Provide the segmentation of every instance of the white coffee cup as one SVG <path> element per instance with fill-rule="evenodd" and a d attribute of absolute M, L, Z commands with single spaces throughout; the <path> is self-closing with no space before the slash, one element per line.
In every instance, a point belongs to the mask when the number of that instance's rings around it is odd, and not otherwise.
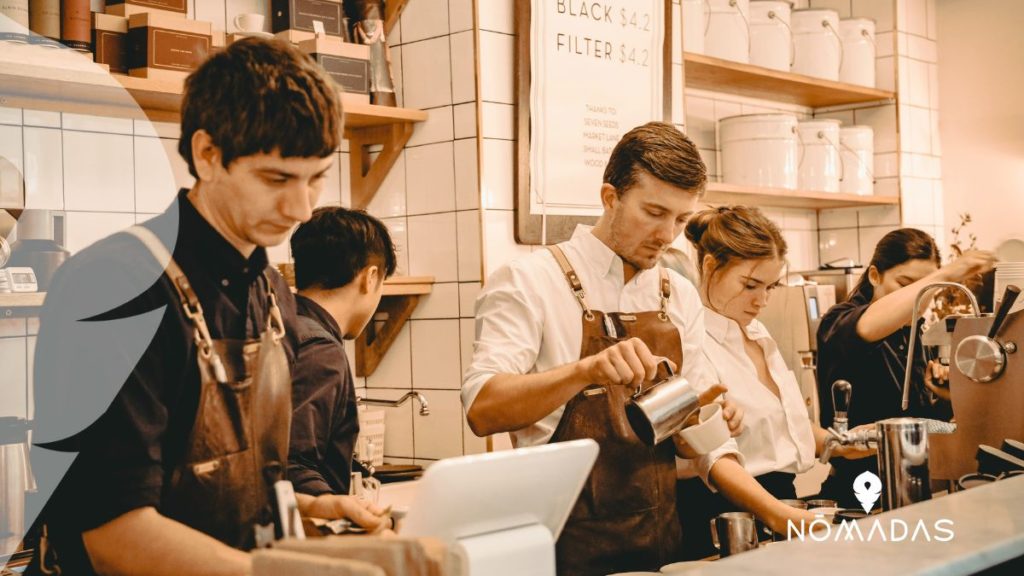
<path fill-rule="evenodd" d="M 683 429 L 680 433 L 685 441 L 699 454 L 706 454 L 717 448 L 726 442 L 730 436 L 728 425 L 722 414 L 722 405 L 718 403 L 712 403 L 701 407 L 699 414 L 699 423 Z"/>
<path fill-rule="evenodd" d="M 237 15 L 236 15 L 233 21 L 234 27 L 241 32 L 262 32 L 265 18 L 264 14 L 254 13 L 242 13 Z"/>

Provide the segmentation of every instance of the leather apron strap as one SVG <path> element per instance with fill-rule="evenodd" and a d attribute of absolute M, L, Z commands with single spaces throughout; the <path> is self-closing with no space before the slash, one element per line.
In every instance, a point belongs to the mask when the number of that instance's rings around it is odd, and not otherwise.
<path fill-rule="evenodd" d="M 200 302 L 190 282 L 158 237 L 148 229 L 137 226 L 127 230 L 142 242 L 163 268 L 179 296 L 183 309 L 193 328 L 193 337 L 198 348 L 200 385 L 199 400 L 182 463 L 173 470 L 164 491 L 161 506 L 162 513 L 235 547 L 246 549 L 272 542 L 274 535 L 271 495 L 273 483 L 284 478 L 291 413 L 291 383 L 288 361 L 281 342 L 285 329 L 270 278 L 264 270 L 263 277 L 269 297 L 267 324 L 258 339 L 236 340 L 211 337 Z"/>
<path fill-rule="evenodd" d="M 587 320 L 593 320 L 593 313 L 586 301 L 586 294 L 577 274 L 570 264 L 563 251 L 557 244 L 546 247 L 555 259 L 562 271 Z M 668 305 L 671 295 L 671 283 L 667 271 L 664 267 L 659 266 L 660 286 L 660 302 L 659 319 L 668 320 Z"/>

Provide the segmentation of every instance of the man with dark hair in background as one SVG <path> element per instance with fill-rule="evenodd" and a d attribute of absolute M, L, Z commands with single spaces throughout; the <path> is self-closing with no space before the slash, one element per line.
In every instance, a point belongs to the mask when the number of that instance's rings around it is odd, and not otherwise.
<path fill-rule="evenodd" d="M 285 478 L 291 410 L 291 371 L 297 351 L 295 301 L 283 279 L 268 262 L 266 248 L 283 242 L 294 226 L 310 218 L 341 140 L 342 110 L 336 87 L 313 61 L 286 42 L 249 38 L 235 42 L 203 63 L 185 82 L 179 150 L 197 181 L 191 190 L 182 190 L 164 214 L 87 247 L 62 266 L 52 283 L 41 319 L 35 362 L 36 449 L 31 452 L 43 500 L 52 493 L 37 521 L 44 536 L 29 571 L 53 574 L 242 575 L 251 572 L 250 548 L 274 539 L 274 484 Z M 385 522 L 353 497 L 298 495 L 296 504 L 303 515 L 334 518 L 341 511 L 372 531 Z"/>
<path fill-rule="evenodd" d="M 356 400 L 351 371 L 343 341 L 357 337 L 372 317 L 382 297 L 384 280 L 394 273 L 396 265 L 395 249 L 387 228 L 381 221 L 364 212 L 337 207 L 317 208 L 310 221 L 299 226 L 290 240 L 298 292 L 296 297 L 300 328 L 300 342 L 292 388 L 293 410 L 288 474 L 297 492 L 315 496 L 348 493 L 354 446 L 359 430 Z"/>

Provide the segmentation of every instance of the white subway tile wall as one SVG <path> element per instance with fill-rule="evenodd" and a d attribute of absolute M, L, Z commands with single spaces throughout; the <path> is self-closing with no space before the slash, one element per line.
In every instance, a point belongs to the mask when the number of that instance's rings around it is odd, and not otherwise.
<path fill-rule="evenodd" d="M 415 133 L 368 209 L 386 222 L 398 246 L 399 273 L 436 276 L 435 293 L 425 297 L 372 377 L 356 379 L 359 393 L 392 400 L 414 387 L 429 397 L 433 411 L 431 417 L 414 416 L 412 405 L 387 409 L 386 456 L 420 462 L 486 449 L 485 439 L 464 439 L 466 428 L 458 392 L 465 348 L 472 345 L 472 330 L 462 329 L 472 315 L 472 301 L 479 290 L 481 263 L 477 132 L 476 51 L 473 29 L 473 0 L 416 0 L 410 4 L 389 38 L 398 100 L 402 105 L 427 109 L 430 120 L 415 127 Z M 192 179 L 176 151 L 179 128 L 172 124 L 5 108 L 0 108 L 0 153 L 26 172 L 28 206 L 67 210 L 68 249 L 76 251 L 98 239 L 163 210 L 178 187 L 191 185 Z M 0 364 L 5 367 L 0 393 L 0 415 L 25 415 L 28 409 L 30 347 L 23 320 L 0 324 Z M 216 30 L 231 29 L 234 15 L 246 12 L 270 13 L 268 0 L 189 0 L 190 14 L 213 22 Z M 328 176 L 319 205 L 349 204 L 351 200 L 347 144 Z M 508 140 L 512 139 L 511 79 L 488 86 L 497 105 L 487 127 Z M 507 13 L 490 12 L 491 44 L 511 55 L 508 34 L 512 31 L 511 2 L 502 2 Z M 273 262 L 290 258 L 286 244 L 270 251 Z M 452 104 L 460 104 L 457 129 Z M 348 345 L 350 359 L 355 360 L 354 346 Z"/>
<path fill-rule="evenodd" d="M 386 456 L 392 461 L 424 462 L 453 455 L 483 451 L 487 444 L 466 426 L 457 390 L 473 346 L 473 302 L 487 273 L 533 249 L 514 243 L 514 139 L 513 0 L 414 0 L 388 39 L 399 103 L 428 110 L 428 120 L 416 126 L 415 133 L 368 210 L 386 221 L 398 244 L 399 273 L 436 276 L 435 293 L 426 297 L 372 377 L 356 379 L 359 393 L 393 400 L 412 388 L 422 392 L 431 400 L 432 416 L 421 417 L 411 404 L 387 410 Z M 876 193 L 898 195 L 901 177 L 913 190 L 902 206 L 828 211 L 767 210 L 789 239 L 791 269 L 805 269 L 841 256 L 867 261 L 879 237 L 904 222 L 941 235 L 941 174 L 938 168 L 937 98 L 934 0 L 821 0 L 809 4 L 839 9 L 844 15 L 873 17 L 877 24 L 879 88 L 899 89 L 901 111 L 891 104 L 853 110 L 851 121 L 871 125 L 876 131 Z M 164 208 L 175 188 L 191 185 L 191 178 L 176 152 L 177 125 L 5 108 L 0 108 L 1 152 L 25 170 L 29 206 L 67 209 L 68 245 L 73 251 Z M 695 90 L 679 95 L 680 77 L 676 77 L 673 121 L 685 127 L 698 146 L 714 180 L 719 177 L 717 121 L 729 115 L 779 109 L 808 117 L 810 109 Z M 23 322 L 12 328 L 0 324 L 0 360 L 9 369 L 0 388 L 0 407 L 27 411 L 31 346 Z M 235 14 L 253 11 L 269 14 L 267 0 L 189 0 L 190 14 L 213 21 L 215 29 L 228 29 Z M 350 204 L 349 162 L 346 145 L 326 183 L 320 204 Z M 275 261 L 288 258 L 287 246 L 273 251 Z M 479 22 L 479 46 L 475 43 L 474 18 Z M 672 61 L 682 61 L 677 49 Z"/>

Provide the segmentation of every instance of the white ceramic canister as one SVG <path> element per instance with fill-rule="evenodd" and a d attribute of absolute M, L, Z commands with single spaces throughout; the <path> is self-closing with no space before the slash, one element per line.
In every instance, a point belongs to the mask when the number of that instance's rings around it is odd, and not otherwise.
<path fill-rule="evenodd" d="M 874 20 L 867 18 L 842 19 L 839 24 L 839 32 L 842 42 L 843 50 L 842 55 L 843 59 L 839 81 L 875 88 L 875 59 L 876 55 L 875 32 L 875 24 Z"/>
<path fill-rule="evenodd" d="M 791 70 L 796 73 L 836 81 L 839 77 L 842 60 L 842 44 L 838 34 L 839 17 L 837 11 L 824 9 L 806 9 L 792 11 L 791 22 L 793 36 L 794 58 Z"/>
<path fill-rule="evenodd" d="M 792 63 L 792 37 L 790 25 L 791 4 L 787 1 L 770 0 L 772 1 L 751 1 L 750 6 L 750 63 L 752 64 L 782 71 L 789 71 Z"/>
<path fill-rule="evenodd" d="M 801 152 L 799 162 L 799 189 L 809 191 L 839 192 L 842 167 L 840 159 L 839 137 L 840 121 L 833 119 L 817 119 L 798 122 L 798 130 Z"/>
<path fill-rule="evenodd" d="M 874 182 L 873 170 L 874 136 L 871 126 L 857 125 L 855 126 L 841 127 L 839 131 L 840 153 L 842 168 L 840 186 L 840 191 L 844 193 L 863 195 L 872 195 Z"/>
<path fill-rule="evenodd" d="M 749 0 L 709 0 L 707 7 L 710 11 L 705 37 L 704 53 L 708 56 L 745 63 L 749 62 L 750 34 L 748 23 L 749 19 Z"/>
<path fill-rule="evenodd" d="M 682 0 L 683 32 L 683 51 L 693 53 L 704 54 L 705 41 L 704 36 L 709 23 L 708 0 Z"/>
<path fill-rule="evenodd" d="M 723 182 L 740 185 L 776 188 L 796 189 L 798 182 L 798 166 L 799 144 L 797 136 L 797 119 L 793 114 L 774 113 L 742 115 L 724 118 L 720 121 L 721 165 Z"/>

